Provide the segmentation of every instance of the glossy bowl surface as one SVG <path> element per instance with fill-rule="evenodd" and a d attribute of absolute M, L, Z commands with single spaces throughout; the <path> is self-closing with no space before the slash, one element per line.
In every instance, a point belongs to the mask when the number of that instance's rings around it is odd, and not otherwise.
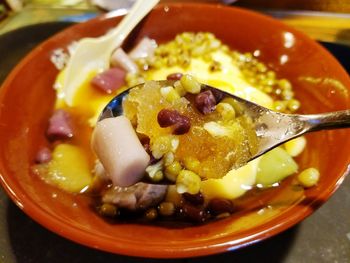
<path fill-rule="evenodd" d="M 45 132 L 47 121 L 53 109 L 55 93 L 52 87 L 57 71 L 50 61 L 50 53 L 57 48 L 65 47 L 73 41 L 85 36 L 99 36 L 115 25 L 121 18 L 117 16 L 106 15 L 69 28 L 46 41 L 30 53 L 9 75 L 0 90 L 0 180 L 3 187 L 15 203 L 27 214 L 42 225 L 62 236 L 87 246 L 115 253 L 146 257 L 171 258 L 188 257 L 218 253 L 243 247 L 272 236 L 298 223 L 326 201 L 343 180 L 350 162 L 350 135 L 348 130 L 340 130 L 314 133 L 307 136 L 308 144 L 307 149 L 298 159 L 300 169 L 312 166 L 317 167 L 321 173 L 321 179 L 317 187 L 308 189 L 303 197 L 294 202 L 281 203 L 275 212 L 265 212 L 261 218 L 257 209 L 242 217 L 236 216 L 204 225 L 192 227 L 169 227 L 135 224 L 111 224 L 99 217 L 90 207 L 89 198 L 68 194 L 49 186 L 30 173 L 30 168 L 39 145 L 46 143 Z M 322 47 L 301 33 L 271 18 L 246 10 L 216 5 L 194 4 L 170 4 L 156 7 L 127 40 L 126 46 L 131 46 L 144 36 L 148 36 L 160 42 L 170 40 L 178 33 L 185 31 L 210 31 L 234 50 L 260 53 L 259 58 L 275 70 L 279 77 L 288 78 L 294 85 L 297 97 L 302 103 L 302 112 L 307 113 L 316 113 L 350 108 L 349 88 L 350 80 L 347 74 L 334 58 Z M 270 202 L 279 200 L 278 190 Z"/>

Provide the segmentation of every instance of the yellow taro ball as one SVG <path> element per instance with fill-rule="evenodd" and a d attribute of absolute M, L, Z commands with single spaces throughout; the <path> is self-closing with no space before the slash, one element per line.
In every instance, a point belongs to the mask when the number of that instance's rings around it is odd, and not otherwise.
<path fill-rule="evenodd" d="M 90 184 L 92 180 L 92 177 L 88 163 L 88 162 L 83 151 L 77 147 L 72 145 L 66 144 L 60 144 L 55 147 L 52 155 L 52 159 L 48 165 L 48 173 L 44 179 L 64 190 L 75 193 L 79 192 Z"/>

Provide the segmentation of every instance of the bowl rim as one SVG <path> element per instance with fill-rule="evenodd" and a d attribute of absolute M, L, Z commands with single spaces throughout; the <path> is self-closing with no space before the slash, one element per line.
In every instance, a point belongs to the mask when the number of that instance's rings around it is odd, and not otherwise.
<path fill-rule="evenodd" d="M 290 207 L 285 211 L 290 210 L 288 218 L 284 215 L 286 212 L 254 228 L 255 230 L 252 235 L 247 236 L 243 233 L 239 235 L 234 240 L 230 239 L 230 235 L 213 239 L 205 245 L 200 245 L 199 242 L 183 243 L 178 246 L 160 249 L 153 249 L 148 245 L 146 249 L 138 243 L 130 240 L 120 239 L 121 243 L 106 242 L 106 237 L 98 236 L 88 231 L 63 222 L 59 218 L 52 214 L 47 213 L 41 206 L 37 204 L 18 187 L 11 182 L 11 179 L 6 177 L 7 172 L 1 161 L 0 164 L 0 182 L 4 190 L 17 206 L 36 222 L 57 234 L 63 237 L 86 246 L 108 252 L 132 256 L 155 258 L 179 258 L 208 255 L 223 252 L 230 251 L 256 243 L 273 236 L 293 226 L 307 217 L 325 202 L 338 188 L 345 178 L 350 172 L 350 165 L 344 168 L 336 183 L 331 187 L 329 187 L 315 199 L 302 209 L 295 211 L 295 206 Z M 105 20 L 124 16 L 112 11 L 92 19 L 86 22 L 69 26 L 63 30 L 52 36 L 40 44 L 21 60 L 19 64 L 11 71 L 1 86 L 0 91 L 0 101 L 2 101 L 6 94 L 10 89 L 11 84 L 21 70 L 47 45 L 61 35 L 65 34 L 74 28 L 78 28 Z M 224 6 L 220 4 L 196 3 L 169 3 L 157 5 L 156 9 L 177 8 L 183 8 L 202 7 L 214 9 L 221 8 L 230 9 L 235 12 L 259 18 L 281 26 L 299 37 L 306 39 L 319 49 L 323 49 L 331 60 L 338 62 L 326 49 L 303 33 L 273 18 L 266 15 L 242 8 L 229 6 Z M 274 227 L 270 227 L 266 228 L 266 225 L 273 223 Z M 339 66 L 343 73 L 347 75 L 346 71 L 340 66 Z M 350 162 L 350 155 L 348 159 Z"/>

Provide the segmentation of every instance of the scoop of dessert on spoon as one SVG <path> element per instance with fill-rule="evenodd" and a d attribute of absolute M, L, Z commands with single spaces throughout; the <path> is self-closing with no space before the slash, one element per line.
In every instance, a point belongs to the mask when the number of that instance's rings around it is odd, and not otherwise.
<path fill-rule="evenodd" d="M 237 168 L 258 157 L 276 147 L 292 139 L 309 132 L 329 129 L 333 129 L 350 127 L 350 110 L 339 111 L 319 114 L 306 115 L 296 114 L 288 114 L 276 112 L 246 100 L 229 93 L 201 83 L 201 91 L 209 90 L 213 93 L 221 94 L 221 97 L 227 97 L 233 99 L 240 112 L 251 120 L 251 126 L 256 135 L 256 148 L 244 162 L 238 164 Z M 127 148 L 135 147 L 134 152 L 130 153 L 130 158 L 135 161 L 129 167 L 132 173 L 140 175 L 135 177 L 129 176 L 128 180 L 121 182 L 126 186 L 143 179 L 141 171 L 145 169 L 149 162 L 149 157 L 146 155 L 140 155 L 136 154 L 136 148 L 143 146 L 135 143 L 138 139 L 135 132 L 134 140 L 123 138 L 123 142 Z M 118 117 L 123 115 L 123 102 L 127 97 L 133 88 L 139 88 L 146 84 L 141 84 L 123 92 L 110 101 L 101 114 L 98 120 L 98 123 L 110 118 Z M 174 86 L 175 81 L 167 80 L 154 82 L 161 87 L 170 87 Z M 119 129 L 119 133 L 112 136 L 123 136 L 128 132 L 123 132 L 118 126 L 117 122 L 113 122 L 115 131 Z M 118 168 L 114 167 L 110 170 L 120 169 L 128 161 L 124 160 L 120 163 Z M 113 137 L 106 139 L 105 134 L 102 139 L 105 143 L 110 144 Z M 108 154 L 103 150 L 102 157 L 97 150 L 98 157 L 104 159 Z M 134 129 L 129 124 L 129 129 Z M 95 148 L 103 148 L 101 145 Z M 95 140 L 92 145 L 97 144 Z M 116 153 L 108 153 L 114 155 Z"/>
<path fill-rule="evenodd" d="M 255 129 L 258 139 L 258 150 L 255 155 L 250 158 L 252 160 L 285 142 L 309 132 L 318 131 L 320 130 L 344 128 L 350 127 L 350 110 L 347 110 L 317 114 L 304 115 L 300 114 L 288 114 L 277 112 L 251 102 L 229 93 L 204 84 L 202 84 L 202 89 L 206 89 L 217 90 L 223 93 L 227 96 L 233 98 L 243 111 L 248 116 L 253 120 Z M 99 117 L 98 121 L 108 118 L 116 117 L 123 114 L 122 102 L 132 88 L 131 88 L 118 95 L 112 100 L 106 106 Z M 169 86 L 173 85 L 174 81 L 158 81 L 161 86 Z"/>

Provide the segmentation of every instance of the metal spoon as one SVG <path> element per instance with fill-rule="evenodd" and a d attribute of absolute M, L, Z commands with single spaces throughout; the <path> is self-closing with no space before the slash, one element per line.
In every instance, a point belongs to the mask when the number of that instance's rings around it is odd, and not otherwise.
<path fill-rule="evenodd" d="M 253 121 L 258 139 L 258 151 L 249 161 L 254 159 L 276 147 L 290 140 L 306 133 L 320 130 L 344 128 L 350 127 L 350 110 L 339 111 L 319 114 L 306 115 L 294 114 L 287 114 L 276 112 L 246 100 L 229 93 L 219 90 L 227 96 L 233 98 L 241 108 L 245 114 L 249 116 Z M 122 101 L 129 94 L 130 88 L 115 97 L 114 99 L 109 102 L 100 115 L 98 121 L 108 118 L 119 116 L 123 114 Z M 173 85 L 174 81 L 157 81 L 162 86 L 166 86 Z M 216 89 L 216 88 L 203 84 L 202 85 L 202 89 Z"/>
<path fill-rule="evenodd" d="M 109 66 L 111 54 L 113 50 L 119 47 L 128 35 L 134 28 L 151 10 L 160 0 L 138 0 L 133 6 L 128 13 L 118 25 L 118 26 L 109 32 L 109 33 L 97 38 L 84 38 L 78 42 L 77 46 L 66 67 L 64 79 L 63 91 L 65 94 L 65 100 L 67 105 L 71 106 L 73 97 L 77 87 L 79 87 L 89 73 L 107 69 Z"/>

